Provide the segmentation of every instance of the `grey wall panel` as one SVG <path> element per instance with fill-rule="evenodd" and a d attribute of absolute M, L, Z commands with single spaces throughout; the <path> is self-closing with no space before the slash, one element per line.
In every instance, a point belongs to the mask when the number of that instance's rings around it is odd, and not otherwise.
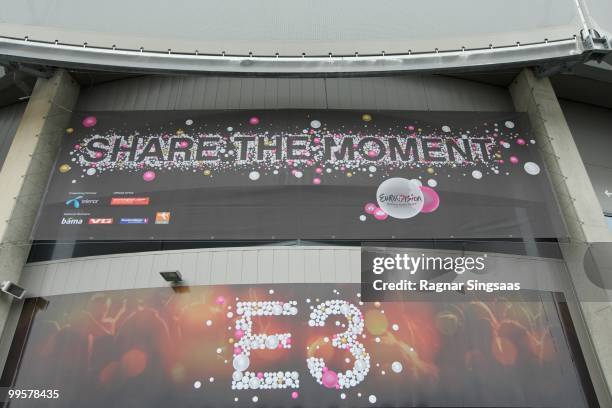
<path fill-rule="evenodd" d="M 163 270 L 180 270 L 187 284 L 194 285 L 301 283 L 360 283 L 361 259 L 360 248 L 324 246 L 295 247 L 279 246 L 205 249 L 166 251 L 147 253 L 124 254 L 34 263 L 25 266 L 20 283 L 28 290 L 28 296 L 50 296 L 59 294 L 158 287 L 169 285 L 158 275 Z M 460 278 L 462 282 L 468 279 L 507 281 L 508 272 L 512 270 L 512 279 L 532 285 L 534 273 L 538 276 L 539 289 L 561 291 L 566 287 L 564 262 L 561 260 L 512 255 L 488 254 L 487 269 L 489 273 L 482 275 L 462 274 Z M 434 256 L 448 256 L 448 251 L 413 249 L 414 257 L 424 253 Z"/>
<path fill-rule="evenodd" d="M 612 109 L 603 108 L 576 102 L 561 100 L 561 106 L 591 180 L 603 210 L 607 213 L 612 213 L 612 162 L 610 158 L 612 154 Z"/>
<path fill-rule="evenodd" d="M 299 249 L 291 249 L 288 253 L 288 264 L 287 268 L 289 272 L 288 282 L 293 283 L 305 282 L 308 271 L 306 270 L 305 261 L 305 252 Z"/>
<path fill-rule="evenodd" d="M 603 108 L 582 103 L 562 100 L 560 102 L 566 119 L 574 137 L 583 160 L 587 164 L 607 167 L 612 168 L 612 162 L 610 158 L 612 147 L 612 109 Z"/>
<path fill-rule="evenodd" d="M 586 168 L 596 193 L 598 197 L 603 211 L 608 215 L 612 214 L 612 167 L 608 167 L 595 165 L 586 164 Z"/>
<path fill-rule="evenodd" d="M 372 109 L 432 110 L 467 111 L 477 110 L 486 111 L 513 111 L 512 100 L 505 88 L 450 77 L 421 75 L 393 77 L 341 78 L 260 78 L 181 76 L 146 76 L 115 81 L 82 90 L 77 110 L 129 111 L 134 110 L 267 109 L 289 108 L 304 109 Z"/>
<path fill-rule="evenodd" d="M 1 169 L 14 137 L 16 131 L 24 112 L 27 103 L 25 102 L 0 108 L 0 169 Z"/>
<path fill-rule="evenodd" d="M 243 268 L 241 272 L 241 282 L 245 284 L 251 284 L 256 283 L 258 278 L 257 274 L 258 266 L 258 257 L 259 253 L 255 250 L 246 250 L 242 253 L 243 263 Z"/>
<path fill-rule="evenodd" d="M 437 76 L 435 77 L 424 77 L 423 85 L 426 93 L 427 102 L 430 110 L 451 110 L 500 111 L 514 111 L 512 102 L 506 89 L 488 85 L 476 83 L 466 80 L 461 80 L 454 78 Z"/>

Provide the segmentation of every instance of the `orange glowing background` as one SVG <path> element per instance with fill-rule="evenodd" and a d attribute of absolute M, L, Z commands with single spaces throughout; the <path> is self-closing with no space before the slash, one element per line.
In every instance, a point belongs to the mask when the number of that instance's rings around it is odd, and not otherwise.
<path fill-rule="evenodd" d="M 180 406 L 423 406 L 452 406 L 459 401 L 464 404 L 551 406 L 587 406 L 587 397 L 578 370 L 572 360 L 575 356 L 567 341 L 567 328 L 562 322 L 552 295 L 542 293 L 540 302 L 502 299 L 484 302 L 475 299 L 461 303 L 411 302 L 361 303 L 358 285 L 295 284 L 291 285 L 222 286 L 191 287 L 176 291 L 164 288 L 68 295 L 28 300 L 11 351 L 24 350 L 11 371 L 5 371 L 2 382 L 23 388 L 39 387 L 59 389 L 62 401 L 48 402 L 57 406 L 142 406 L 173 404 Z M 252 353 L 250 371 L 278 371 L 297 370 L 300 374 L 300 389 L 243 391 L 231 390 L 231 383 L 236 301 L 297 300 L 298 316 L 254 317 L 254 333 L 292 333 L 292 348 L 288 350 L 259 350 Z M 359 307 L 365 319 L 364 332 L 358 338 L 372 358 L 370 372 L 362 383 L 347 390 L 329 390 L 316 383 L 306 368 L 307 357 L 324 357 L 328 366 L 342 372 L 353 365 L 349 351 L 332 348 L 330 338 L 347 328 L 344 316 L 329 316 L 325 327 L 312 328 L 307 325 L 312 306 L 329 299 L 343 299 Z M 14 406 L 28 406 L 29 402 L 15 401 Z"/>

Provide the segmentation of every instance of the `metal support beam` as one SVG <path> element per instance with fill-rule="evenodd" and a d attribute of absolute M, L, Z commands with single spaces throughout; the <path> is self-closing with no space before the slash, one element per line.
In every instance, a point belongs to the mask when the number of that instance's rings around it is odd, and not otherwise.
<path fill-rule="evenodd" d="M 561 249 L 569 272 L 568 283 L 568 292 L 571 296 L 568 303 L 600 405 L 604 407 L 612 407 L 612 341 L 612 304 L 610 300 L 611 292 L 597 286 L 589 277 L 585 267 L 585 257 L 593 244 L 612 242 L 612 234 L 608 229 L 598 200 L 582 160 L 552 86 L 548 78 L 538 78 L 530 69 L 524 69 L 509 87 L 517 111 L 528 113 L 538 144 L 544 152 L 543 158 L 550 175 L 552 185 L 568 230 L 569 243 L 561 243 Z"/>
<path fill-rule="evenodd" d="M 19 284 L 19 279 L 30 249 L 30 236 L 49 175 L 52 168 L 62 135 L 70 117 L 70 111 L 75 104 L 80 88 L 65 70 L 59 70 L 49 79 L 38 79 L 35 86 L 0 173 L 0 184 L 2 191 L 0 198 L 0 281 L 9 280 Z M 12 301 L 6 294 L 0 294 L 0 333 L 3 329 Z"/>

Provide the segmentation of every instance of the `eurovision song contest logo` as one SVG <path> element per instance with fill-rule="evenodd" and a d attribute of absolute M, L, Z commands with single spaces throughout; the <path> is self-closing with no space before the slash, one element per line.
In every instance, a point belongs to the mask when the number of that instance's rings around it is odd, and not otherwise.
<path fill-rule="evenodd" d="M 380 208 L 391 217 L 399 219 L 406 219 L 414 217 L 421 212 L 424 204 L 424 196 L 419 184 L 415 181 L 403 178 L 396 177 L 385 180 L 378 188 L 377 193 L 377 201 Z"/>

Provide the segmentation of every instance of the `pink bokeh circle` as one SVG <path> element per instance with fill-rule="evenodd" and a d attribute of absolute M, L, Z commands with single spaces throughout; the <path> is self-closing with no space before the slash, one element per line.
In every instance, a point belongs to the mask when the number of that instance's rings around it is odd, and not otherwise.
<path fill-rule="evenodd" d="M 87 128 L 95 126 L 97 122 L 97 120 L 95 116 L 86 116 L 82 121 L 82 125 Z"/>
<path fill-rule="evenodd" d="M 154 171 L 148 170 L 150 171 L 146 171 L 143 175 L 143 180 L 148 182 L 153 181 L 156 177 L 156 175 Z"/>
<path fill-rule="evenodd" d="M 378 208 L 377 204 L 373 203 L 369 202 L 371 203 L 367 203 L 364 207 L 364 211 L 368 214 L 373 214 L 376 210 Z"/>
<path fill-rule="evenodd" d="M 337 373 L 333 371 L 328 369 L 323 373 L 322 378 L 322 384 L 327 388 L 335 388 L 338 383 L 338 377 Z"/>
<path fill-rule="evenodd" d="M 388 218 L 388 214 L 382 209 L 381 208 L 377 208 L 374 212 L 373 214 L 376 219 L 379 220 L 384 220 Z"/>
<path fill-rule="evenodd" d="M 430 213 L 435 211 L 439 208 L 440 200 L 438 193 L 433 189 L 429 187 L 425 186 L 420 186 L 420 190 L 422 191 L 424 199 L 424 203 L 421 212 L 426 213 Z"/>

